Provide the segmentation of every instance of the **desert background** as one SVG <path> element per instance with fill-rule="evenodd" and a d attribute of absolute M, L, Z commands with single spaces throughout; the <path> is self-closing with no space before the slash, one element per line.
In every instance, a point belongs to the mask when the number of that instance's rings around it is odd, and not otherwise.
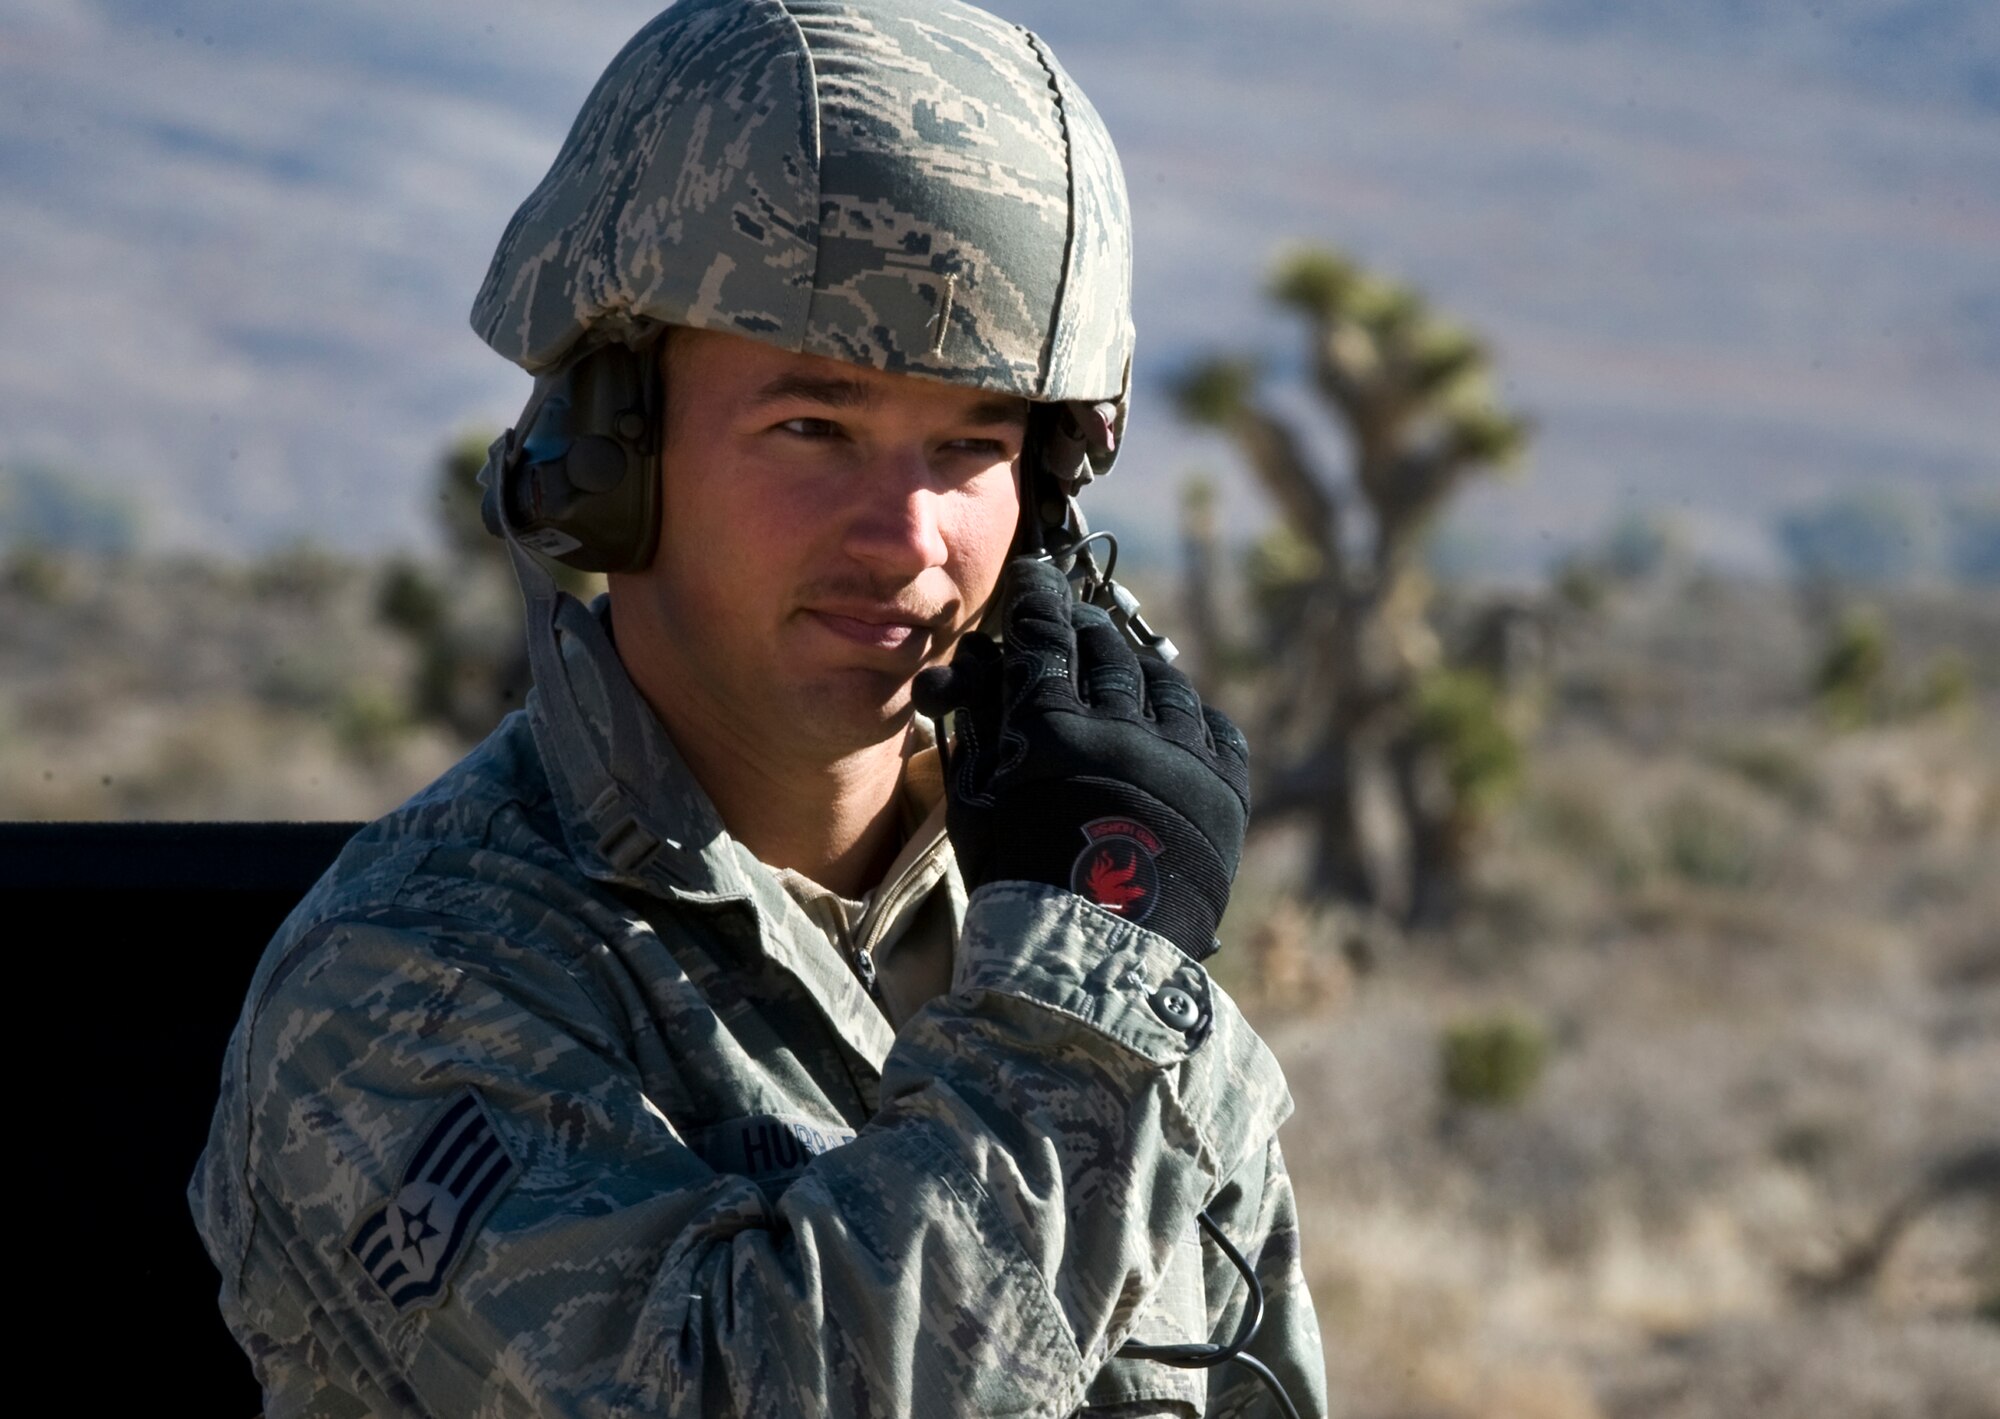
<path fill-rule="evenodd" d="M 1215 967 L 1280 1053 L 1298 1105 L 1285 1136 L 1341 1419 L 1850 1419 L 2000 1415 L 2000 400 L 2000 22 L 1967 3 L 1624 7 L 1578 0 L 1032 4 L 994 6 L 1045 35 L 1103 112 L 1125 158 L 1136 213 L 1141 354 L 1132 440 L 1087 510 L 1121 535 L 1120 571 L 1260 756 L 1260 812 Z M 546 165 L 590 79 L 653 6 L 333 3 L 302 13 L 239 4 L 14 0 L 0 18 L 0 819 L 368 819 L 430 780 L 519 700 L 516 600 L 497 549 L 478 531 L 470 474 L 527 383 L 470 335 L 463 315 L 500 226 Z"/>

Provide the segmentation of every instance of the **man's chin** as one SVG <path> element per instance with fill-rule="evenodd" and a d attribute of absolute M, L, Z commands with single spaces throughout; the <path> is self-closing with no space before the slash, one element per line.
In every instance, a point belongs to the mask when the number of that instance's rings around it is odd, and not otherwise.
<path fill-rule="evenodd" d="M 795 691 L 796 718 L 803 737 L 839 751 L 862 750 L 903 734 L 913 717 L 911 686 L 913 675 L 854 669 L 814 678 Z"/>

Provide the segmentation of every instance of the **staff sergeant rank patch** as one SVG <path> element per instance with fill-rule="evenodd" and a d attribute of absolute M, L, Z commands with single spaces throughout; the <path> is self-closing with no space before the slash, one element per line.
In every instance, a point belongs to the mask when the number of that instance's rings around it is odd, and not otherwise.
<path fill-rule="evenodd" d="M 403 1170 L 398 1190 L 388 1202 L 361 1217 L 346 1247 L 397 1311 L 440 1304 L 455 1265 L 489 1210 L 519 1172 L 478 1092 L 470 1087 L 452 1098 L 434 1117 Z"/>

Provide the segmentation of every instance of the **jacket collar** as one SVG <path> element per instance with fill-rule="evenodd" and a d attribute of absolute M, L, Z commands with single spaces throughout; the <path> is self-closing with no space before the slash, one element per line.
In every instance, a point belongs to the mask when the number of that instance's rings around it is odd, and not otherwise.
<path fill-rule="evenodd" d="M 600 596 L 588 608 L 559 590 L 544 603 L 547 614 L 528 617 L 529 653 L 535 681 L 527 700 L 528 717 L 555 796 L 570 857 L 593 879 L 672 897 L 760 897 L 763 877 L 776 877 L 728 834 L 719 814 L 671 739 L 631 680 L 611 640 L 609 596 Z M 906 815 L 920 837 L 944 797 L 932 730 L 919 716 L 914 725 L 920 744 L 904 787 Z"/>
<path fill-rule="evenodd" d="M 527 701 L 528 720 L 550 784 L 571 859 L 587 877 L 652 897 L 711 907 L 747 906 L 755 920 L 755 949 L 804 984 L 858 1070 L 854 1075 L 868 1108 L 874 1108 L 874 1087 L 895 1033 L 845 961 L 770 870 L 727 833 L 712 803 L 626 673 L 608 634 L 608 596 L 586 608 L 564 593 L 551 598 L 529 597 L 529 655 L 536 679 Z"/>
<path fill-rule="evenodd" d="M 734 842 L 713 805 L 626 672 L 609 635 L 609 596 L 601 596 L 588 608 L 559 590 L 550 598 L 529 598 L 528 649 L 535 680 L 526 705 L 538 750 L 550 777 L 571 859 L 591 878 L 664 896 L 735 897 L 749 895 Z"/>

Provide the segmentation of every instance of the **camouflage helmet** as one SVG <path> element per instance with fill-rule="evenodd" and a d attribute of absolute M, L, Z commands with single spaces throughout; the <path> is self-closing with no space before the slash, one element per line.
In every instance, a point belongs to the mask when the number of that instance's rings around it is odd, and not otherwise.
<path fill-rule="evenodd" d="M 606 342 L 640 345 L 667 324 L 731 332 L 799 352 L 1059 404 L 1048 465 L 1073 488 L 1108 467 L 1127 406 L 1131 349 L 1129 209 L 1118 159 L 1100 117 L 1038 36 L 955 0 L 680 0 L 627 43 L 592 90 L 552 167 L 506 228 L 472 311 L 472 325 L 495 350 L 539 376 Z"/>

